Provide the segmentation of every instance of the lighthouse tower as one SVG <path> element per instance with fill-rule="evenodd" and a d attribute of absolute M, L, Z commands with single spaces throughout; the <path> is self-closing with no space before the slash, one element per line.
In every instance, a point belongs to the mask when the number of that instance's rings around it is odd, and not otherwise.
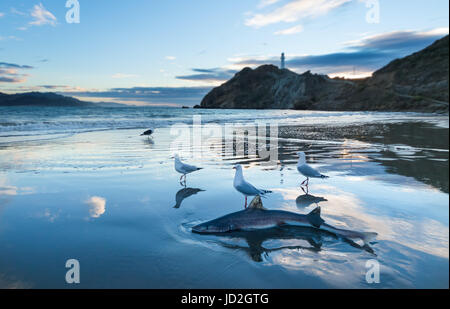
<path fill-rule="evenodd" d="M 281 55 L 281 64 L 280 68 L 283 69 L 285 69 L 285 56 L 284 51 Z"/>

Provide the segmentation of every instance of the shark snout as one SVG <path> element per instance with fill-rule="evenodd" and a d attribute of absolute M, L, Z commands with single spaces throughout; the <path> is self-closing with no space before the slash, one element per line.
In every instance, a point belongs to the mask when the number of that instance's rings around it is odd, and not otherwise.
<path fill-rule="evenodd" d="M 208 232 L 208 226 L 207 226 L 203 224 L 198 224 L 200 225 L 197 225 L 193 227 L 192 228 L 192 232 L 199 233 L 204 233 Z"/>

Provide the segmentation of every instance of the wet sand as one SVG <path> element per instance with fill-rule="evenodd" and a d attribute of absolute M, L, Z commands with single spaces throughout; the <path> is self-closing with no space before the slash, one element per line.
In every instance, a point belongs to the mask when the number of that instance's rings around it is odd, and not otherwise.
<path fill-rule="evenodd" d="M 170 147 L 174 139 L 169 128 L 160 128 L 151 140 L 139 136 L 142 130 L 132 129 L 81 133 L 57 138 L 0 144 L 0 287 L 72 288 L 65 283 L 66 259 L 77 258 L 81 265 L 81 288 L 448 288 L 449 217 L 448 188 L 448 129 L 425 122 L 412 122 L 356 125 L 280 126 L 278 138 L 278 159 L 275 165 L 267 165 L 257 156 L 236 155 L 223 150 L 227 139 L 212 138 L 207 147 L 202 147 L 203 156 L 195 157 L 199 150 L 195 145 L 180 149 L 180 155 L 191 163 L 205 168 L 187 177 L 187 189 L 179 185 L 179 175 L 174 170 Z M 237 163 L 244 164 L 244 176 L 255 185 L 275 191 L 263 201 L 265 208 L 307 213 L 319 205 L 324 219 L 334 226 L 360 231 L 373 231 L 379 234 L 375 243 L 370 245 L 370 250 L 330 234 L 299 228 L 279 228 L 254 232 L 240 232 L 221 236 L 192 234 L 190 229 L 193 225 L 242 209 L 244 199 L 232 186 L 234 172 L 231 167 Z M 303 179 L 295 169 L 299 149 L 305 151 L 310 164 L 331 177 L 325 180 L 315 179 L 310 182 L 310 196 L 305 196 L 298 186 Z M 380 284 L 368 284 L 365 278 L 367 261 L 373 259 L 381 263 Z"/>

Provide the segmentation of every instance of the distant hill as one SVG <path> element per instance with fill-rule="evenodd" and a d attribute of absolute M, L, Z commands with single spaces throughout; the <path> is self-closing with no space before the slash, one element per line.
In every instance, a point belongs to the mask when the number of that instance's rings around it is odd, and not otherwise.
<path fill-rule="evenodd" d="M 286 69 L 282 70 L 272 65 L 264 65 L 255 69 L 245 68 L 224 84 L 211 90 L 202 101 L 200 107 L 205 108 L 280 109 L 341 110 L 365 110 L 448 112 L 449 107 L 448 100 L 449 55 L 448 51 L 449 37 L 446 36 L 423 50 L 401 59 L 394 60 L 390 64 L 375 72 L 371 78 L 359 80 L 341 79 L 332 79 L 325 75 L 312 74 L 309 71 L 303 74 L 297 74 Z"/>
<path fill-rule="evenodd" d="M 71 97 L 63 96 L 58 94 L 52 93 L 30 92 L 29 93 L 11 94 L 11 95 L 0 93 L 0 106 L 65 106 L 84 107 L 93 106 L 93 103 L 85 102 Z"/>

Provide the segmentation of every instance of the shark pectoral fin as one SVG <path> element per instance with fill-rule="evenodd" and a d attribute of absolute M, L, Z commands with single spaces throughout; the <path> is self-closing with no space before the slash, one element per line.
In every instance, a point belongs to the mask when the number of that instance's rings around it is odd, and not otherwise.
<path fill-rule="evenodd" d="M 263 206 L 262 201 L 260 196 L 255 196 L 255 198 L 253 199 L 248 207 L 248 209 L 266 209 Z"/>
<path fill-rule="evenodd" d="M 310 224 L 315 227 L 318 228 L 325 222 L 320 216 L 321 212 L 321 210 L 320 206 L 316 208 L 307 215 L 307 218 Z"/>

